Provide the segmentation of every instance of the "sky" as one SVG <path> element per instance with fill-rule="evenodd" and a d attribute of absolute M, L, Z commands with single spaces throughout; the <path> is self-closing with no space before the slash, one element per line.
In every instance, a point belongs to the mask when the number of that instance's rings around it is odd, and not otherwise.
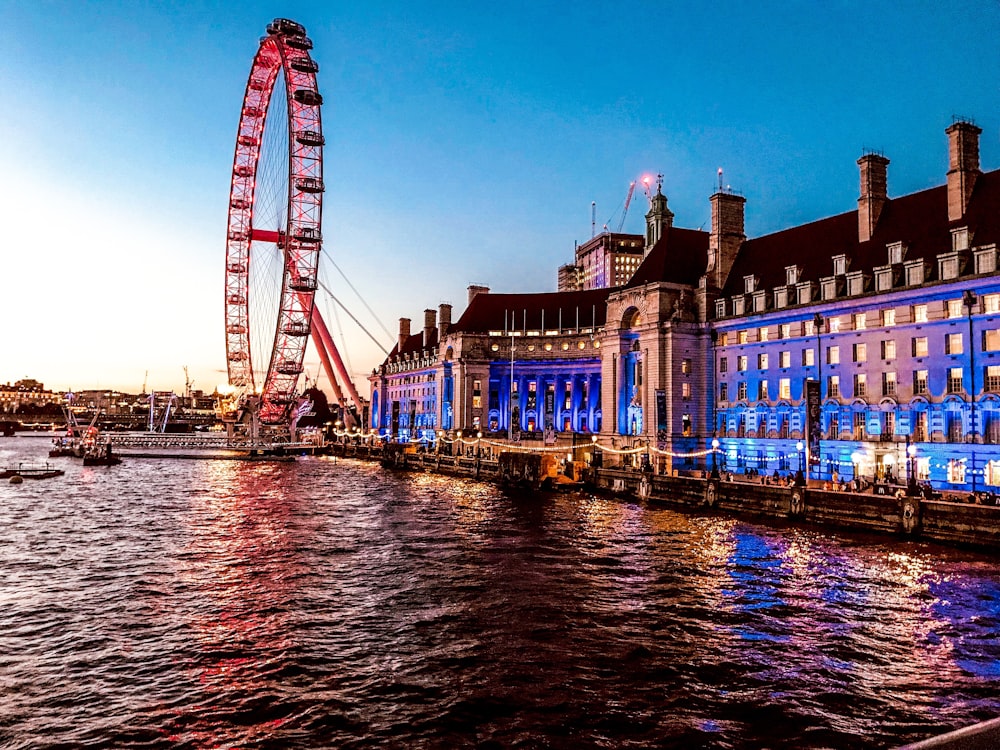
<path fill-rule="evenodd" d="M 721 166 L 726 183 L 746 196 L 746 233 L 757 236 L 856 208 L 859 157 L 867 149 L 888 156 L 890 198 L 944 183 L 947 166 L 946 127 L 959 115 L 982 126 L 981 163 L 986 171 L 1000 167 L 1000 4 L 995 0 L 918 2 L 512 3 L 422 2 L 49 2 L 0 0 L 0 331 L 0 383 L 31 377 L 54 389 L 184 390 L 186 365 L 195 388 L 209 391 L 226 380 L 223 293 L 226 219 L 235 137 L 244 88 L 259 38 L 275 16 L 302 22 L 314 44 L 326 136 L 323 246 L 394 336 L 401 316 L 422 325 L 422 311 L 449 301 L 461 315 L 469 283 L 485 283 L 495 292 L 555 291 L 557 266 L 572 261 L 574 243 L 591 237 L 591 203 L 600 225 L 617 226 L 629 182 L 659 172 L 678 227 L 708 228 L 709 202 Z M 343 315 L 329 323 L 364 396 L 369 389 L 364 377 L 385 355 Z M 393 344 L 338 275 L 330 274 L 334 293 L 387 347 Z M 645 199 L 638 194 L 625 220 L 624 231 L 643 232 Z M 309 352 L 306 371 L 315 376 L 319 360 Z"/>

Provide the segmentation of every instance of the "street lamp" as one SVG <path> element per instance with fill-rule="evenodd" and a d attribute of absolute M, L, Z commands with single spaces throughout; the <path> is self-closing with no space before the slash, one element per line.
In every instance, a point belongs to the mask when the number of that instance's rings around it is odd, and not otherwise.
<path fill-rule="evenodd" d="M 856 451 L 851 454 L 851 458 L 853 469 L 853 480 L 859 480 L 858 468 L 863 458 L 863 454 L 857 451 Z"/>
<path fill-rule="evenodd" d="M 712 467 L 711 476 L 714 480 L 719 478 L 719 473 L 717 463 L 717 453 L 720 443 L 714 436 L 711 442 L 712 450 Z"/>
<path fill-rule="evenodd" d="M 972 492 L 976 493 L 975 454 L 976 432 L 975 401 L 976 395 L 974 353 L 975 344 L 973 328 L 972 309 L 977 302 L 977 294 L 971 290 L 966 290 L 963 295 L 963 304 L 967 309 L 969 329 L 970 380 L 971 379 L 969 396 L 971 424 L 971 440 L 972 446 L 969 451 L 970 455 L 972 483 Z"/>
<path fill-rule="evenodd" d="M 796 447 L 798 454 L 798 471 L 796 477 L 796 485 L 800 486 L 804 486 L 806 483 L 804 472 L 804 444 L 801 440 L 796 443 Z"/>
<path fill-rule="evenodd" d="M 907 479 L 908 495 L 913 496 L 917 495 L 916 456 L 917 448 L 915 444 L 909 443 L 908 437 L 906 451 L 908 459 L 907 462 Z"/>
<path fill-rule="evenodd" d="M 481 452 L 481 445 L 482 433 L 480 430 L 477 434 L 477 438 L 476 455 L 477 459 L 479 459 Z"/>

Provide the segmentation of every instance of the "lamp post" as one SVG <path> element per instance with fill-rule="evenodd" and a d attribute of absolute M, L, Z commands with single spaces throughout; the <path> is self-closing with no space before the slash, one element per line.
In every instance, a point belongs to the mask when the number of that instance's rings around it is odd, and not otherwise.
<path fill-rule="evenodd" d="M 714 480 L 719 478 L 719 473 L 717 463 L 717 453 L 720 443 L 716 437 L 713 437 L 711 442 L 712 450 L 712 465 L 711 476 Z"/>
<path fill-rule="evenodd" d="M 906 449 L 907 459 L 907 494 L 914 497 L 917 493 L 916 460 L 916 454 L 917 450 L 916 445 L 910 443 L 908 436 Z"/>
<path fill-rule="evenodd" d="M 481 452 L 481 445 L 482 433 L 480 430 L 477 434 L 476 456 L 477 460 L 480 458 Z"/>
<path fill-rule="evenodd" d="M 806 483 L 804 471 L 804 452 L 803 454 L 804 444 L 801 440 L 796 443 L 796 447 L 798 455 L 799 462 L 798 470 L 795 481 L 797 486 L 804 486 Z"/>
<path fill-rule="evenodd" d="M 814 316 L 813 322 L 817 343 L 816 355 L 817 373 L 817 381 L 819 385 L 819 414 L 818 418 L 820 422 L 819 429 L 819 437 L 822 438 L 823 400 L 822 363 L 821 331 L 825 321 L 822 315 L 817 312 Z M 822 467 L 821 463 L 817 463 L 817 476 L 821 479 L 822 471 Z M 821 456 L 817 456 L 818 461 Z"/>
<path fill-rule="evenodd" d="M 859 464 L 861 463 L 863 456 L 860 452 L 856 451 L 851 454 L 851 456 L 853 471 L 853 479 L 857 487 L 860 489 L 859 476 Z"/>
<path fill-rule="evenodd" d="M 975 453 L 976 433 L 975 401 L 976 395 L 974 351 L 975 345 L 972 315 L 972 308 L 977 302 L 977 294 L 971 290 L 966 290 L 963 295 L 963 303 L 966 308 L 969 326 L 970 385 L 970 391 L 969 395 L 970 407 L 971 447 L 969 452 L 971 465 L 972 487 L 972 492 L 976 493 Z"/>

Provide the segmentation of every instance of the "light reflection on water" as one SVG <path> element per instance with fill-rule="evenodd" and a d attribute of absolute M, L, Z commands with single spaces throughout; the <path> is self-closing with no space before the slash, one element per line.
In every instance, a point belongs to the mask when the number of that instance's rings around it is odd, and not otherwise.
<path fill-rule="evenodd" d="M 0 745 L 18 748 L 71 745 L 173 747 L 545 746 L 550 747 L 889 747 L 995 715 L 1000 681 L 1000 578 L 990 557 L 885 537 L 849 537 L 789 526 L 765 527 L 721 516 L 691 515 L 590 496 L 506 494 L 487 484 L 422 474 L 391 474 L 368 464 L 308 458 L 293 464 L 130 460 L 116 468 L 85 469 L 67 460 L 64 479 L 0 486 L 0 706 Z M 18 438 L 0 443 L 3 464 L 40 453 L 45 441 Z"/>

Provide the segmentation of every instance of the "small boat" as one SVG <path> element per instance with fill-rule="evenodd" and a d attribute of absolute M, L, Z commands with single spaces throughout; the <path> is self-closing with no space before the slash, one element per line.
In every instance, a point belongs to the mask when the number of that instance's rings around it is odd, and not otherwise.
<path fill-rule="evenodd" d="M 15 477 L 20 477 L 24 479 L 44 479 L 64 475 L 65 471 L 53 467 L 46 462 L 44 465 L 37 465 L 21 463 L 14 467 L 8 467 L 0 470 L 0 479 L 9 479 Z"/>
<path fill-rule="evenodd" d="M 121 458 L 113 454 L 112 449 L 112 445 L 110 437 L 103 447 L 92 445 L 88 446 L 83 456 L 83 466 L 113 466 L 121 464 Z"/>

